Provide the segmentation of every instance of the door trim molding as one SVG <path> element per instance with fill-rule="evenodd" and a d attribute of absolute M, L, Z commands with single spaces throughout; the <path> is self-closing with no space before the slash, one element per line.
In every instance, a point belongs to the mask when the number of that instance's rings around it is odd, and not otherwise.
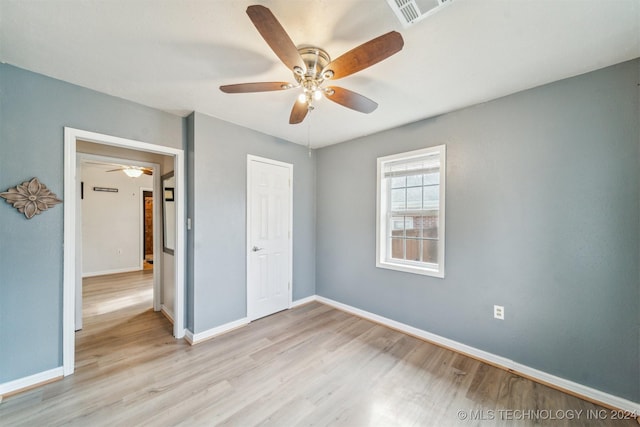
<path fill-rule="evenodd" d="M 245 229 L 246 237 L 246 274 L 245 278 L 246 284 L 246 314 L 249 321 L 255 320 L 249 311 L 249 288 L 251 245 L 250 224 L 251 200 L 251 181 L 252 175 L 251 162 L 258 162 L 287 168 L 289 173 L 289 222 L 288 226 L 289 230 L 289 243 L 288 247 L 289 253 L 288 278 L 289 283 L 287 308 L 291 308 L 292 304 L 293 286 L 293 185 L 293 164 L 248 154 L 247 157 L 247 181 L 246 204 L 246 225 Z"/>
<path fill-rule="evenodd" d="M 63 337 L 62 348 L 64 376 L 72 374 L 75 368 L 75 332 L 74 328 L 75 304 L 76 222 L 76 207 L 77 203 L 76 186 L 76 144 L 79 139 L 85 141 L 155 153 L 174 157 L 174 171 L 176 178 L 176 231 L 175 270 L 175 305 L 174 310 L 175 320 L 173 333 L 176 338 L 184 338 L 185 330 L 184 314 L 185 308 L 185 237 L 185 185 L 184 150 L 67 127 L 64 127 L 64 246 L 63 269 Z"/>

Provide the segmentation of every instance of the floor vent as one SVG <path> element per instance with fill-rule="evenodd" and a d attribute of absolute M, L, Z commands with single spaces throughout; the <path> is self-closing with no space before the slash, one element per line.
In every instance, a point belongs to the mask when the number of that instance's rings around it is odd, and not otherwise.
<path fill-rule="evenodd" d="M 453 0 L 387 0 L 387 2 L 393 10 L 397 17 L 405 28 L 409 27 L 414 24 L 437 12 L 449 4 L 453 2 Z"/>

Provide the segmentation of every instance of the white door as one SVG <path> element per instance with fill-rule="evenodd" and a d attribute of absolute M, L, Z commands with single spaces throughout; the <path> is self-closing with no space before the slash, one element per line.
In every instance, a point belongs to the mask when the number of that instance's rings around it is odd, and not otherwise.
<path fill-rule="evenodd" d="M 292 272 L 291 235 L 292 187 L 291 189 L 292 166 L 293 165 L 248 155 L 248 171 L 247 258 L 247 317 L 252 320 L 289 308 L 291 303 L 291 276 Z"/>

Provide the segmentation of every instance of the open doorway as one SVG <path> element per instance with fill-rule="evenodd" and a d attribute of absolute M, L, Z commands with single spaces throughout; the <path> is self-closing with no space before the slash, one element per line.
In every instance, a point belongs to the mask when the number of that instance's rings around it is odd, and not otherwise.
<path fill-rule="evenodd" d="M 185 208 L 184 185 L 185 181 L 183 165 L 184 159 L 183 150 L 69 128 L 65 128 L 65 192 L 64 221 L 65 227 L 64 244 L 64 293 L 63 328 L 63 370 L 65 376 L 73 373 L 75 366 L 75 336 L 77 296 L 82 290 L 81 258 L 82 250 L 81 236 L 83 231 L 78 229 L 79 204 L 81 200 L 82 186 L 78 174 L 78 158 L 86 155 L 77 151 L 77 146 L 84 143 L 97 144 L 107 151 L 123 149 L 138 153 L 149 153 L 170 157 L 170 166 L 176 175 L 176 192 L 175 215 L 177 219 L 175 228 L 176 244 L 175 252 L 169 261 L 172 265 L 170 277 L 163 277 L 170 287 L 169 291 L 172 295 L 173 311 L 172 315 L 173 325 L 173 335 L 177 338 L 182 338 L 184 334 L 184 231 L 178 224 L 184 224 L 184 212 Z M 158 265 L 166 259 L 159 242 L 163 241 L 160 235 L 162 217 L 158 214 L 154 214 L 152 226 L 155 230 L 153 242 L 153 271 L 158 270 L 158 277 L 162 272 Z M 161 171 L 159 167 L 154 172 L 152 189 L 153 212 L 161 212 L 160 205 Z M 161 307 L 160 299 L 154 297 L 154 310 L 165 312 L 165 307 Z M 160 280 L 154 280 L 154 295 L 160 295 Z M 145 197 L 136 195 L 137 202 Z M 145 244 L 142 240 L 141 247 Z M 143 253 L 141 248 L 138 253 Z"/>
<path fill-rule="evenodd" d="M 142 241 L 143 250 L 142 254 L 143 270 L 153 270 L 154 258 L 154 231 L 153 210 L 154 206 L 153 193 L 152 189 L 143 189 L 142 196 L 142 204 L 141 208 L 142 216 Z"/>
<path fill-rule="evenodd" d="M 76 215 L 76 273 L 77 281 L 75 303 L 75 331 L 83 329 L 86 312 L 84 308 L 84 285 L 88 278 L 140 271 L 148 271 L 150 305 L 155 311 L 159 311 L 162 303 L 161 271 L 152 269 L 153 255 L 161 249 L 154 247 L 155 242 L 161 240 L 162 229 L 158 225 L 161 221 L 160 204 L 146 203 L 151 209 L 145 212 L 144 191 L 154 198 L 153 188 L 159 184 L 160 162 L 164 160 L 162 156 L 155 156 L 121 150 L 117 154 L 123 157 L 104 156 L 92 153 L 105 151 L 101 145 L 78 140 L 77 151 L 77 175 L 80 188 L 80 199 L 77 204 Z M 119 310 L 118 304 L 103 301 L 99 305 L 113 311 Z M 126 156 L 151 159 L 159 163 L 153 163 L 123 158 Z M 119 296 L 122 305 L 131 300 Z M 150 242 L 151 248 L 145 248 L 145 242 Z M 139 171 L 139 174 L 129 175 L 131 171 Z M 145 223 L 149 226 L 145 234 Z M 88 310 L 92 313 L 97 310 Z"/>

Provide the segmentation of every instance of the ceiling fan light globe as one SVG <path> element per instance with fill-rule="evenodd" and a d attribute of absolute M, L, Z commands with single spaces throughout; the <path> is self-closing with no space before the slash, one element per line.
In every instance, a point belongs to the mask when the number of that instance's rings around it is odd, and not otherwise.
<path fill-rule="evenodd" d="M 306 95 L 303 91 L 298 97 L 298 102 L 302 103 L 306 102 Z"/>
<path fill-rule="evenodd" d="M 123 172 L 128 176 L 132 178 L 136 178 L 141 176 L 143 174 L 143 170 L 139 169 L 131 168 L 126 168 L 128 169 L 123 169 Z"/>
<path fill-rule="evenodd" d="M 315 100 L 320 100 L 322 97 L 322 91 L 320 90 L 315 90 L 313 96 Z"/>

